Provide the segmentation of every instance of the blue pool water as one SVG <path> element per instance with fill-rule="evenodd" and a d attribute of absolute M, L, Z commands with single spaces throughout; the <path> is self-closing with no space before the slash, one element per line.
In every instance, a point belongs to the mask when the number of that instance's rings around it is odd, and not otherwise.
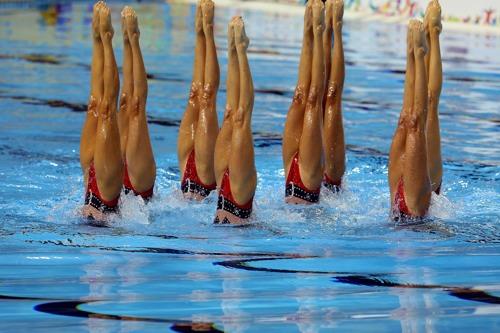
<path fill-rule="evenodd" d="M 148 106 L 150 131 L 158 167 L 156 196 L 148 206 L 132 196 L 122 198 L 122 213 L 108 229 L 86 225 L 77 215 L 84 196 L 78 156 L 79 139 L 89 87 L 90 39 L 90 4 L 65 2 L 57 6 L 37 5 L 18 7 L 0 4 L 0 331 L 5 332 L 145 332 L 173 331 L 251 332 L 500 332 L 500 46 L 500 37 L 451 31 L 442 33 L 444 84 L 440 108 L 444 169 L 443 195 L 432 198 L 431 217 L 424 225 L 397 226 L 388 219 L 387 159 L 389 146 L 401 107 L 406 33 L 403 26 L 364 21 L 347 21 L 344 29 L 347 66 L 344 112 L 348 157 L 346 188 L 340 195 L 324 196 L 319 206 L 300 208 L 284 205 L 284 185 L 280 137 L 295 84 L 301 40 L 302 17 L 223 8 L 217 9 L 216 30 L 222 81 L 226 72 L 226 24 L 232 15 L 243 14 L 251 40 L 250 59 L 256 90 L 253 124 L 259 182 L 256 197 L 255 222 L 244 228 L 212 226 L 216 200 L 213 195 L 204 203 L 187 203 L 180 198 L 176 148 L 177 127 L 185 106 L 190 83 L 193 43 L 193 5 L 154 3 L 134 4 L 140 18 L 143 52 L 150 77 Z M 124 3 L 111 2 L 116 33 L 115 46 L 118 62 L 122 60 L 118 14 Z M 225 104 L 225 89 L 222 83 L 218 99 L 219 117 Z"/>

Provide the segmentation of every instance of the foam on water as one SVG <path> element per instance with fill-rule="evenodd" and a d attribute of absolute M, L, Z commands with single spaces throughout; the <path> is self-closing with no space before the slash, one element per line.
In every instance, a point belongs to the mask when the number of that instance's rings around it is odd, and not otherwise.
<path fill-rule="evenodd" d="M 323 186 L 320 204 L 306 207 L 288 205 L 284 203 L 284 183 L 283 170 L 276 164 L 276 170 L 258 172 L 258 186 L 254 204 L 254 214 L 250 224 L 256 228 L 264 228 L 272 234 L 296 237 L 305 237 L 312 234 L 316 237 L 332 237 L 332 235 L 371 235 L 383 236 L 391 225 L 389 205 L 389 195 L 386 183 L 387 170 L 385 166 L 378 167 L 370 164 L 362 164 L 349 169 L 343 180 L 343 189 L 338 193 L 332 193 Z M 180 190 L 180 174 L 171 174 L 160 169 L 153 199 L 147 205 L 142 198 L 122 193 L 119 203 L 119 214 L 111 216 L 108 226 L 122 228 L 132 233 L 142 230 L 157 233 L 177 231 L 183 230 L 186 234 L 199 231 L 197 227 L 202 226 L 203 231 L 210 232 L 211 228 L 221 228 L 212 225 L 218 195 L 215 191 L 203 202 L 189 201 L 184 199 Z M 434 225 L 437 231 L 442 230 L 446 237 L 464 227 L 473 233 L 469 235 L 463 232 L 457 232 L 463 236 L 473 236 L 493 232 L 488 238 L 492 239 L 499 238 L 500 233 L 496 223 L 491 224 L 487 223 L 488 219 L 494 221 L 497 217 L 496 203 L 497 192 L 490 188 L 485 189 L 480 186 L 471 186 L 469 181 L 464 181 L 461 176 L 448 173 L 442 195 L 432 194 L 429 216 L 425 221 L 414 221 L 418 224 L 425 223 L 430 231 Z M 44 221 L 68 225 L 85 223 L 80 216 L 83 192 L 82 176 L 72 178 L 77 183 L 59 198 L 47 198 L 44 204 L 37 207 L 48 207 Z M 450 192 L 455 197 L 451 200 L 447 197 Z M 407 222 L 399 226 L 412 224 Z M 450 183 L 450 179 L 456 180 Z"/>

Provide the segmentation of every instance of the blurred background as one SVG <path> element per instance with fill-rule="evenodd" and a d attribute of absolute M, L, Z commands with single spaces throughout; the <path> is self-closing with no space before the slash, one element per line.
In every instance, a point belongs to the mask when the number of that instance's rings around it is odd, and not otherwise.
<path fill-rule="evenodd" d="M 443 12 L 443 21 L 451 23 L 459 23 L 467 25 L 474 25 L 496 27 L 500 27 L 500 1 L 496 0 L 477 0 L 473 1 L 463 0 L 441 0 L 440 2 L 445 9 Z M 348 13 L 353 13 L 362 14 L 363 16 L 376 14 L 385 17 L 399 18 L 418 17 L 423 16 L 428 0 L 345 0 L 345 7 Z M 216 4 L 224 6 L 243 6 L 260 7 L 264 9 L 280 10 L 294 12 L 294 7 L 301 6 L 306 0 L 219 0 Z M 54 20 L 54 16 L 57 15 L 58 7 L 66 3 L 76 1 L 66 0 L 53 0 L 37 1 L 15 0 L 0 0 L 0 6 L 6 7 L 11 6 L 24 6 L 29 7 L 42 5 L 47 7 L 46 18 L 49 20 Z M 184 2 L 193 3 L 198 0 L 165 0 L 166 3 Z"/>

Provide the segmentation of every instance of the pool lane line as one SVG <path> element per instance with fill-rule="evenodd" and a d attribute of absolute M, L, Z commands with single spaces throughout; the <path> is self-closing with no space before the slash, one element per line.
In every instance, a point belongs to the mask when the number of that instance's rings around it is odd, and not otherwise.
<path fill-rule="evenodd" d="M 90 249 L 96 249 L 106 251 L 111 251 L 131 253 L 143 253 L 166 254 L 191 255 L 210 256 L 242 257 L 267 257 L 261 260 L 276 258 L 297 259 L 304 258 L 319 258 L 316 256 L 306 256 L 298 254 L 290 254 L 266 252 L 211 252 L 195 251 L 171 248 L 151 247 L 108 247 L 96 245 L 67 244 L 60 241 L 45 240 L 44 241 L 29 240 L 30 243 L 37 243 L 68 247 Z M 258 260 L 256 259 L 248 259 L 251 260 Z"/>
<path fill-rule="evenodd" d="M 0 60 L 7 59 L 23 60 L 29 62 L 34 63 L 54 65 L 61 65 L 64 57 L 66 56 L 62 55 L 56 55 L 36 53 L 31 53 L 29 54 L 19 54 L 15 55 L 9 54 L 0 54 Z"/>
<path fill-rule="evenodd" d="M 8 95 L 0 93 L 0 99 L 10 99 L 14 100 L 19 101 L 24 104 L 31 105 L 38 105 L 47 106 L 53 108 L 64 108 L 76 113 L 82 113 L 88 111 L 87 104 L 83 103 L 75 103 L 69 102 L 59 99 L 47 99 L 35 97 L 31 97 L 19 95 Z M 147 121 L 149 124 L 153 124 L 165 127 L 179 127 L 181 122 L 181 121 L 177 119 L 167 118 L 162 118 L 155 116 L 147 115 Z"/>
<path fill-rule="evenodd" d="M 453 287 L 441 285 L 408 284 L 393 282 L 389 280 L 359 275 L 350 275 L 352 276 L 332 277 L 336 282 L 375 287 L 384 287 L 418 289 L 440 289 L 446 291 L 450 295 L 465 300 L 473 301 L 490 304 L 500 304 L 500 297 L 492 295 L 482 290 L 468 287 Z"/>
<path fill-rule="evenodd" d="M 87 112 L 87 104 L 79 103 L 72 103 L 57 99 L 45 99 L 41 98 L 24 96 L 20 95 L 12 95 L 0 94 L 0 98 L 4 99 L 8 99 L 17 100 L 24 104 L 33 105 L 45 105 L 54 108 L 65 108 L 70 110 L 74 112 Z"/>
<path fill-rule="evenodd" d="M 75 66 L 83 68 L 90 72 L 91 66 L 87 63 L 67 61 L 66 62 L 67 56 L 66 54 L 54 54 L 32 53 L 26 54 L 0 54 L 0 60 L 8 59 L 23 60 L 27 62 L 48 65 L 64 65 Z M 157 81 L 176 82 L 174 83 L 183 82 L 188 83 L 188 80 L 185 78 L 174 77 L 177 75 L 173 73 L 165 73 L 159 75 L 157 74 L 147 73 L 147 79 Z M 122 67 L 118 66 L 119 73 L 123 73 Z"/>
<path fill-rule="evenodd" d="M 51 298 L 31 297 L 17 296 L 5 295 L 0 294 L 0 301 L 5 300 L 15 300 L 22 301 L 20 300 L 33 301 L 51 301 L 55 300 Z"/>
<path fill-rule="evenodd" d="M 99 313 L 78 309 L 81 305 L 104 301 L 102 300 L 59 300 L 48 298 L 30 297 L 3 295 L 0 294 L 0 301 L 45 301 L 34 306 L 34 310 L 43 313 L 78 318 L 97 319 L 121 321 L 147 322 L 152 323 L 161 323 L 172 324 L 170 329 L 176 332 L 183 332 L 188 333 L 195 332 L 222 333 L 224 332 L 216 328 L 214 323 L 206 322 L 195 322 L 188 320 L 165 319 L 161 318 L 127 316 Z"/>
<path fill-rule="evenodd" d="M 105 314 L 83 310 L 79 309 L 79 306 L 93 302 L 95 301 L 58 301 L 39 304 L 34 307 L 36 311 L 49 314 L 63 316 L 92 319 L 99 319 L 121 321 L 146 322 L 153 323 L 163 323 L 172 324 L 170 329 L 176 332 L 223 332 L 215 327 L 215 323 L 203 322 L 194 322 L 187 320 L 164 319 L 162 318 L 142 317 L 126 316 L 109 314 Z"/>
<path fill-rule="evenodd" d="M 299 274 L 324 275 L 342 275 L 332 277 L 332 281 L 346 284 L 373 287 L 400 288 L 419 289 L 439 289 L 445 291 L 451 296 L 464 300 L 479 302 L 489 304 L 500 304 L 500 297 L 492 295 L 482 290 L 468 287 L 456 287 L 441 285 L 409 284 L 396 282 L 380 277 L 390 275 L 388 274 L 353 274 L 345 272 L 320 271 L 304 270 L 280 269 L 265 267 L 256 267 L 249 265 L 250 262 L 280 260 L 284 260 L 297 259 L 284 256 L 285 257 L 263 258 L 257 258 L 216 262 L 212 264 L 234 269 L 274 273 Z M 307 258 L 308 257 L 299 257 L 298 259 Z"/>
<path fill-rule="evenodd" d="M 123 234 L 118 234 L 118 236 L 133 237 L 147 237 L 163 239 L 164 240 L 181 239 L 180 237 L 172 235 L 164 234 L 142 234 L 138 233 L 134 234 L 129 234 L 125 233 Z M 95 233 L 83 232 L 78 232 L 73 234 L 58 234 L 61 236 L 66 237 L 71 236 L 76 237 L 80 237 L 84 238 L 86 236 L 95 237 L 96 235 Z M 193 236 L 189 237 L 182 237 L 182 239 L 203 240 L 207 240 L 210 238 L 204 237 L 198 237 Z M 25 240 L 25 242 L 32 243 L 36 241 L 35 240 Z M 117 235 L 109 234 L 111 235 L 100 235 L 103 236 L 108 236 L 113 237 Z M 74 242 L 69 238 L 66 239 L 71 243 Z M 13 232 L 8 235 L 16 234 Z M 115 227 L 114 230 L 120 230 Z M 33 229 L 27 229 L 31 232 Z M 0 147 L 0 153 L 1 151 L 1 145 Z M 41 231 L 45 231 L 42 228 Z"/>
<path fill-rule="evenodd" d="M 317 256 L 300 256 L 296 257 L 286 256 L 280 257 L 255 258 L 247 259 L 235 260 L 215 262 L 214 261 L 213 265 L 220 266 L 227 268 L 237 269 L 251 271 L 278 273 L 299 274 L 324 275 L 352 275 L 357 273 L 352 272 L 330 271 L 297 270 L 285 269 L 281 269 L 262 267 L 255 267 L 247 264 L 251 262 L 277 260 L 304 259 L 309 259 L 322 258 Z M 376 277 L 380 277 L 384 276 L 395 275 L 391 273 L 376 273 L 372 274 L 368 274 L 365 276 Z"/>

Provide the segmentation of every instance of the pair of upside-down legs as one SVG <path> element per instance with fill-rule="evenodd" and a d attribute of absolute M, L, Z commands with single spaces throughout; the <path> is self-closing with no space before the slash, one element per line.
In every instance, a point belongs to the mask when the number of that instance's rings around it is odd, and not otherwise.
<path fill-rule="evenodd" d="M 430 204 L 431 192 L 439 193 L 442 180 L 442 164 L 440 146 L 440 134 L 438 114 L 438 106 L 442 83 L 442 67 L 440 51 L 439 36 L 441 29 L 441 9 L 437 0 L 432 0 L 427 9 L 423 23 L 417 20 L 411 20 L 408 27 L 407 50 L 407 62 L 403 106 L 398 125 L 393 139 L 389 159 L 389 182 L 392 208 L 395 218 L 400 216 L 421 217 L 426 215 Z"/>
<path fill-rule="evenodd" d="M 154 159 L 149 138 L 145 110 L 147 91 L 146 75 L 139 44 L 139 30 L 135 12 L 128 6 L 122 11 L 122 24 L 124 40 L 124 80 L 122 96 L 120 103 L 120 113 L 117 113 L 117 102 L 119 87 L 119 76 L 112 45 L 114 32 L 111 22 L 110 9 L 100 0 L 94 6 L 92 24 L 93 49 L 91 71 L 91 84 L 89 106 L 82 132 L 80 148 L 80 158 L 87 195 L 89 191 L 98 192 L 89 194 L 98 197 L 101 203 L 108 203 L 115 206 L 123 186 L 124 174 L 128 170 L 128 177 L 134 189 L 138 192 L 149 190 L 154 184 L 156 172 Z M 85 204 L 83 211 L 84 215 L 100 220 L 104 220 L 106 211 L 91 204 Z M 95 181 L 95 186 L 90 185 Z"/>
<path fill-rule="evenodd" d="M 287 202 L 308 204 L 318 200 L 319 189 L 323 181 L 331 190 L 338 190 L 345 170 L 345 147 L 342 121 L 341 102 L 345 70 L 342 39 L 343 0 L 326 0 L 325 20 L 323 20 L 323 5 L 320 0 L 310 0 L 306 8 L 304 22 L 304 34 L 297 87 L 286 121 L 283 142 L 283 157 L 285 173 L 287 177 Z M 439 40 L 441 28 L 441 10 L 437 0 L 432 0 L 427 9 L 424 24 L 410 23 L 408 42 L 408 59 L 403 109 L 390 153 L 389 180 L 392 205 L 398 198 L 398 188 L 402 189 L 400 197 L 406 200 L 408 215 L 423 216 L 428 210 L 431 190 L 439 194 L 441 185 L 442 169 L 438 107 L 442 83 L 442 69 Z M 331 50 L 332 31 L 334 37 L 333 54 Z M 323 92 L 325 81 L 327 85 L 327 91 Z M 323 45 L 319 42 L 322 34 Z M 427 43 L 430 49 L 427 53 Z"/>
<path fill-rule="evenodd" d="M 243 20 L 239 17 L 233 18 L 228 27 L 228 49 L 227 102 L 222 127 L 219 132 L 216 110 L 216 97 L 220 76 L 213 31 L 214 5 L 211 0 L 200 0 L 197 5 L 195 20 L 195 28 L 196 38 L 192 85 L 189 100 L 179 129 L 178 146 L 178 154 L 179 168 L 183 177 L 182 188 L 186 197 L 201 200 L 217 187 L 222 188 L 224 174 L 227 174 L 236 206 L 246 204 L 253 199 L 256 186 L 256 176 L 251 128 L 251 119 L 254 97 L 253 84 L 247 56 L 248 39 L 245 33 Z M 226 218 L 231 222 L 237 222 L 241 219 L 219 211 L 222 220 Z"/>
<path fill-rule="evenodd" d="M 335 191 L 340 187 L 345 168 L 345 148 L 341 106 L 341 102 L 345 72 L 342 38 L 343 0 L 326 0 L 326 7 L 321 0 L 309 0 L 306 8 L 304 18 L 304 31 L 297 86 L 294 97 L 287 116 L 283 139 L 283 158 L 285 173 L 287 177 L 287 203 L 309 203 L 318 202 L 320 185 L 325 181 L 325 185 Z M 332 34 L 334 39 L 332 52 Z"/>
<path fill-rule="evenodd" d="M 214 34 L 214 3 L 210 0 L 202 0 L 197 3 L 195 18 L 195 43 L 193 73 L 190 95 L 186 109 L 180 125 L 178 139 L 178 158 L 179 168 L 183 177 L 183 191 L 187 197 L 201 199 L 216 187 L 216 179 L 214 169 L 214 154 L 216 142 L 219 131 L 216 109 L 216 100 L 220 77 L 220 73 L 216 50 Z M 191 183 L 198 186 L 193 187 Z"/>
<path fill-rule="evenodd" d="M 218 187 L 220 191 L 216 221 L 230 223 L 242 223 L 247 217 L 241 210 L 226 208 L 220 200 L 227 200 L 227 191 L 224 176 L 228 177 L 230 188 L 230 201 L 235 201 L 230 204 L 250 211 L 257 184 L 257 176 L 255 167 L 253 142 L 251 126 L 251 122 L 254 100 L 254 91 L 252 78 L 247 56 L 247 51 L 249 40 L 245 32 L 243 21 L 241 17 L 234 17 L 228 26 L 228 51 L 227 92 L 227 103 L 222 127 L 217 139 L 215 150 L 215 159 L 214 168 Z"/>

